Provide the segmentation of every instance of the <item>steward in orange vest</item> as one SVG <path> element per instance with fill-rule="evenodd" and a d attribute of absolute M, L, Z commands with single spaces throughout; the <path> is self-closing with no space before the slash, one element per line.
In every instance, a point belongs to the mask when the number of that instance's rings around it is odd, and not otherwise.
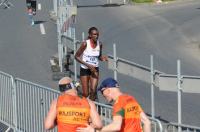
<path fill-rule="evenodd" d="M 101 128 L 102 126 L 101 120 L 96 109 L 94 102 L 84 97 L 79 97 L 77 93 L 77 91 L 73 83 L 71 78 L 67 77 L 63 77 L 59 82 L 59 88 L 61 92 L 61 95 L 51 103 L 50 109 L 47 116 L 45 120 L 45 129 L 49 130 L 53 128 L 57 125 L 58 129 L 58 132 L 76 132 L 77 127 L 85 127 L 89 124 L 96 128 Z"/>

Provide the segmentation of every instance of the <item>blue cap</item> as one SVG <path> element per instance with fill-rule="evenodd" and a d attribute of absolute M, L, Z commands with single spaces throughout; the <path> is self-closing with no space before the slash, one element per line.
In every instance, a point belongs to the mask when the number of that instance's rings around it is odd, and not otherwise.
<path fill-rule="evenodd" d="M 98 87 L 98 91 L 102 91 L 104 89 L 114 87 L 118 87 L 119 89 L 119 84 L 118 83 L 115 79 L 111 78 L 107 78 L 103 80 L 99 88 Z"/>

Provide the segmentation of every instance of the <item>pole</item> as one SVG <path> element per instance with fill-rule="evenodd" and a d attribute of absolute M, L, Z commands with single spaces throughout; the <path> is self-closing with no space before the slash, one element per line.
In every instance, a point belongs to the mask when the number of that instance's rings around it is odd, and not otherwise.
<path fill-rule="evenodd" d="M 154 94 L 154 66 L 153 59 L 153 55 L 150 56 L 151 71 L 151 113 L 153 120 L 155 116 L 155 104 L 154 101 L 155 103 Z"/>
<path fill-rule="evenodd" d="M 113 46 L 113 50 L 114 62 L 114 79 L 117 80 L 117 59 L 116 48 L 116 44 L 114 42 Z"/>
<path fill-rule="evenodd" d="M 14 132 L 15 132 L 19 131 L 17 130 L 18 126 L 18 121 L 17 116 L 18 118 L 17 113 L 17 104 L 16 99 L 17 101 L 16 96 L 16 83 L 14 78 L 12 75 L 11 79 L 12 87 L 12 99 L 13 105 L 12 103 L 13 107 L 13 110 L 12 108 L 13 112 L 13 118 Z"/>
<path fill-rule="evenodd" d="M 124 6 L 126 4 L 126 0 L 124 0 Z"/>
<path fill-rule="evenodd" d="M 177 92 L 178 96 L 177 94 L 178 98 L 178 124 L 179 124 L 178 128 L 178 132 L 181 132 L 181 127 L 180 126 L 182 122 L 182 118 L 181 114 L 182 116 L 181 103 L 181 94 L 182 90 L 181 85 L 182 80 L 181 73 L 181 65 L 180 60 L 177 60 L 177 72 L 178 84 L 177 82 L 178 87 Z"/>
<path fill-rule="evenodd" d="M 53 0 L 53 5 L 54 11 L 56 15 L 57 16 L 58 16 L 57 12 L 57 8 L 58 4 L 57 5 L 57 0 Z"/>
<path fill-rule="evenodd" d="M 73 48 L 74 52 L 74 57 L 75 57 L 76 51 L 77 46 L 75 45 L 77 44 L 76 41 L 76 35 L 75 22 L 76 17 L 74 14 L 73 18 L 73 22 L 72 26 L 73 32 L 72 37 L 73 35 L 74 50 Z M 74 59 L 74 81 L 77 81 L 77 64 L 76 59 Z"/>
<path fill-rule="evenodd" d="M 82 33 L 82 41 L 86 40 L 85 39 L 85 35 L 83 31 Z"/>
<path fill-rule="evenodd" d="M 58 56 L 59 62 L 60 72 L 64 71 L 63 70 L 62 61 L 62 49 L 61 36 L 61 30 L 60 17 L 60 13 L 58 12 L 57 26 L 57 31 L 58 37 L 57 35 L 58 39 Z"/>
<path fill-rule="evenodd" d="M 73 48 L 74 52 L 74 57 L 75 57 L 76 49 L 77 48 L 76 43 L 75 30 L 75 26 L 73 23 L 73 29 L 72 27 L 73 31 L 73 36 L 74 50 Z M 74 80 L 77 81 L 77 63 L 76 59 L 74 59 Z"/>
<path fill-rule="evenodd" d="M 70 5 L 73 6 L 73 0 L 70 0 Z"/>

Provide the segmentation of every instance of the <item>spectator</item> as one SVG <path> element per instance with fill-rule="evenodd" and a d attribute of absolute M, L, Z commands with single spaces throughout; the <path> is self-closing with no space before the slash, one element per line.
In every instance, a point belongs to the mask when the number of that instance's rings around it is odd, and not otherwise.
<path fill-rule="evenodd" d="M 33 26 L 35 23 L 33 17 L 33 12 L 34 14 L 33 9 L 31 6 L 27 6 L 27 10 L 30 24 Z"/>
<path fill-rule="evenodd" d="M 96 131 L 103 132 L 111 132 L 115 131 L 124 132 L 142 132 L 142 131 L 146 132 L 150 132 L 151 130 L 150 122 L 148 118 L 138 103 L 135 99 L 135 98 L 127 94 L 122 93 L 118 84 L 117 81 L 111 78 L 106 78 L 101 84 L 98 90 L 101 91 L 101 92 L 108 102 L 110 102 L 114 101 L 113 110 L 113 121 L 109 125 L 105 126 L 101 129 L 100 129 Z M 93 132 L 96 130 L 90 126 L 86 127 L 88 128 L 79 128 L 78 127 L 77 132 Z M 143 123 L 143 131 L 142 128 L 141 123 Z"/>
<path fill-rule="evenodd" d="M 99 32 L 97 28 L 95 27 L 91 27 L 88 32 L 89 34 L 88 39 L 84 42 L 82 43 L 80 47 L 77 51 L 75 55 L 76 60 L 81 63 L 80 72 L 80 78 L 82 86 L 82 90 L 84 98 L 89 96 L 90 99 L 94 101 L 97 97 L 97 94 L 96 89 L 98 84 L 99 76 L 99 60 L 103 61 L 107 61 L 107 56 L 103 55 L 102 54 L 102 43 L 98 40 L 99 36 Z"/>
<path fill-rule="evenodd" d="M 44 123 L 46 131 L 47 130 L 49 130 L 53 128 L 57 125 L 58 129 L 58 132 L 75 132 L 78 126 L 79 127 L 86 127 L 86 124 L 89 124 L 89 120 L 90 122 L 92 127 L 97 128 L 101 128 L 102 126 L 101 120 L 100 117 L 97 112 L 95 104 L 90 100 L 85 98 L 86 97 L 80 97 L 77 95 L 77 91 L 73 83 L 71 78 L 67 77 L 63 77 L 59 82 L 59 90 L 61 91 L 61 95 L 56 99 L 52 101 L 50 108 L 50 109 Z"/>

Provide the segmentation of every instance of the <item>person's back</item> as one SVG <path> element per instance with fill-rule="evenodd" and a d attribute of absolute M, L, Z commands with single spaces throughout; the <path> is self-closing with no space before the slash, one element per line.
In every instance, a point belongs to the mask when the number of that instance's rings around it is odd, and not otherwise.
<path fill-rule="evenodd" d="M 58 132 L 76 132 L 76 128 L 79 127 L 86 127 L 87 125 L 91 125 L 95 127 L 96 128 L 100 128 L 102 127 L 102 123 L 99 115 L 98 114 L 96 107 L 93 101 L 84 97 L 79 97 L 76 85 L 74 83 L 71 78 L 67 77 L 63 77 L 59 82 L 59 89 L 61 93 L 61 95 L 57 98 L 52 101 L 47 115 L 44 122 L 44 128 L 47 130 L 53 129 L 56 125 L 58 128 Z"/>
<path fill-rule="evenodd" d="M 115 103 L 113 107 L 113 116 L 120 115 L 123 117 L 123 120 L 120 132 L 142 132 L 141 121 L 140 114 L 143 110 L 142 109 L 138 103 L 135 99 L 135 98 L 129 95 L 125 94 L 124 94 L 120 96 L 119 96 Z"/>
<path fill-rule="evenodd" d="M 90 115 L 90 106 L 87 99 L 83 97 L 84 98 L 78 97 L 80 96 L 75 96 L 64 94 L 62 95 L 60 95 L 57 101 L 57 119 L 58 131 L 61 132 L 75 132 L 78 126 L 79 127 L 85 127 L 85 124 L 88 124 Z"/>

